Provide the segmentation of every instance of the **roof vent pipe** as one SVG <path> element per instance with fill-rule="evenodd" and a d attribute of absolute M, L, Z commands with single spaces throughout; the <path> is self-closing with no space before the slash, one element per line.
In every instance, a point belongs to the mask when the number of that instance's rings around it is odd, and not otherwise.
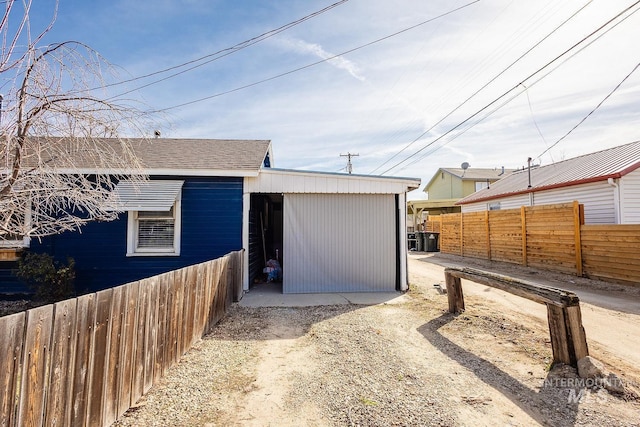
<path fill-rule="evenodd" d="M 531 163 L 532 159 L 530 156 L 528 159 L 528 188 L 530 188 L 532 187 L 531 180 Z"/>
<path fill-rule="evenodd" d="M 501 171 L 498 175 L 498 176 L 502 176 L 505 172 L 505 168 L 506 167 L 502 166 L 502 170 Z"/>

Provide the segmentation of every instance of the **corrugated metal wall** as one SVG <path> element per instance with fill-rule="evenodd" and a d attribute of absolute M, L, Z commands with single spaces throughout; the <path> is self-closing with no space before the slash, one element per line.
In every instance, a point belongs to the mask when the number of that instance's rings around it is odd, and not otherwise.
<path fill-rule="evenodd" d="M 614 196 L 614 188 L 605 181 L 537 192 L 533 193 L 533 206 L 550 205 L 564 203 L 569 203 L 576 200 L 585 207 L 585 224 L 616 224 L 616 218 Z M 497 199 L 489 202 L 481 202 L 463 205 L 462 212 L 466 213 L 486 210 L 489 203 L 500 203 L 500 210 L 514 209 L 524 206 L 531 206 L 530 199 L 530 193 Z M 640 194 L 640 178 L 639 176 L 637 190 L 636 194 Z M 638 212 L 638 222 L 640 222 L 640 202 Z M 625 204 L 630 203 L 625 199 Z"/>
<path fill-rule="evenodd" d="M 616 219 L 614 201 L 614 188 L 605 181 L 602 182 L 592 183 L 534 193 L 534 206 L 564 203 L 568 203 L 575 200 L 584 205 L 585 219 L 585 224 L 616 224 Z"/>
<path fill-rule="evenodd" d="M 395 195 L 336 194 L 284 194 L 283 293 L 392 291 L 396 289 L 396 238 Z"/>
<path fill-rule="evenodd" d="M 503 210 L 512 209 L 518 208 L 522 206 L 530 206 L 530 198 L 529 194 L 525 194 L 521 195 L 517 195 L 489 201 L 490 202 L 485 201 L 481 202 L 462 205 L 462 213 L 484 211 L 488 210 L 488 206 L 492 204 L 501 204 L 499 210 Z"/>
<path fill-rule="evenodd" d="M 640 224 L 640 170 L 637 170 L 624 176 L 620 181 L 621 214 L 621 223 L 626 224 Z"/>

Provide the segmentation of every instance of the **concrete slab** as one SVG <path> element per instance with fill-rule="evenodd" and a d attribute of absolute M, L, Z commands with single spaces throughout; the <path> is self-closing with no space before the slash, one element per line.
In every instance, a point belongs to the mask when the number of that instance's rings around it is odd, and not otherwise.
<path fill-rule="evenodd" d="M 391 304 L 403 303 L 406 299 L 405 293 L 399 292 L 350 293 L 288 294 L 283 294 L 281 284 L 275 284 L 271 283 L 257 285 L 245 293 L 238 305 L 248 307 L 298 307 L 347 304 L 364 305 Z"/>

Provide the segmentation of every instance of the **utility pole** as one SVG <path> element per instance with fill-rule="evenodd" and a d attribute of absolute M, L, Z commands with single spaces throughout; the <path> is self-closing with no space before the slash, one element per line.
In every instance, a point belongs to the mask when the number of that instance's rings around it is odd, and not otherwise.
<path fill-rule="evenodd" d="M 348 173 L 351 174 L 352 172 L 352 163 L 351 161 L 352 157 L 355 157 L 360 155 L 356 153 L 357 154 L 349 153 L 349 152 L 346 154 L 340 154 L 341 157 L 347 157 L 348 159 L 346 168 Z"/>

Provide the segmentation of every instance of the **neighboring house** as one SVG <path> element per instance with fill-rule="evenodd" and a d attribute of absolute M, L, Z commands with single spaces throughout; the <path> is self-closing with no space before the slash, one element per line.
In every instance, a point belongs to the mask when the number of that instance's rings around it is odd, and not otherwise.
<path fill-rule="evenodd" d="M 417 200 L 409 201 L 407 209 L 410 217 L 409 221 L 415 224 L 421 223 L 423 214 L 436 215 L 460 212 L 461 208 L 455 204 L 462 198 L 489 186 L 494 182 L 514 171 L 510 169 L 480 168 L 468 168 L 440 168 L 433 176 L 423 190 L 428 196 L 428 200 Z"/>
<path fill-rule="evenodd" d="M 530 206 L 571 202 L 576 200 L 584 206 L 586 224 L 621 224 L 640 223 L 640 140 L 631 143 L 547 165 L 520 170 L 509 175 L 492 185 L 459 201 L 463 212 L 518 208 L 522 206 Z"/>
<path fill-rule="evenodd" d="M 288 293 L 305 292 L 385 291 L 407 289 L 406 254 L 401 248 L 406 247 L 405 222 L 405 193 L 420 186 L 418 179 L 363 176 L 272 169 L 273 157 L 269 141 L 176 139 L 159 138 L 135 144 L 136 152 L 150 178 L 147 183 L 136 187 L 125 181 L 118 183 L 115 193 L 118 209 L 125 211 L 117 220 L 109 222 L 93 222 L 81 228 L 81 232 L 69 232 L 30 241 L 30 251 L 50 253 L 60 260 L 71 257 L 75 258 L 78 292 L 95 291 L 219 257 L 231 251 L 245 249 L 243 281 L 245 291 L 261 273 L 267 258 L 277 254 L 283 265 L 283 291 Z M 83 173 L 109 173 L 83 168 Z"/>

